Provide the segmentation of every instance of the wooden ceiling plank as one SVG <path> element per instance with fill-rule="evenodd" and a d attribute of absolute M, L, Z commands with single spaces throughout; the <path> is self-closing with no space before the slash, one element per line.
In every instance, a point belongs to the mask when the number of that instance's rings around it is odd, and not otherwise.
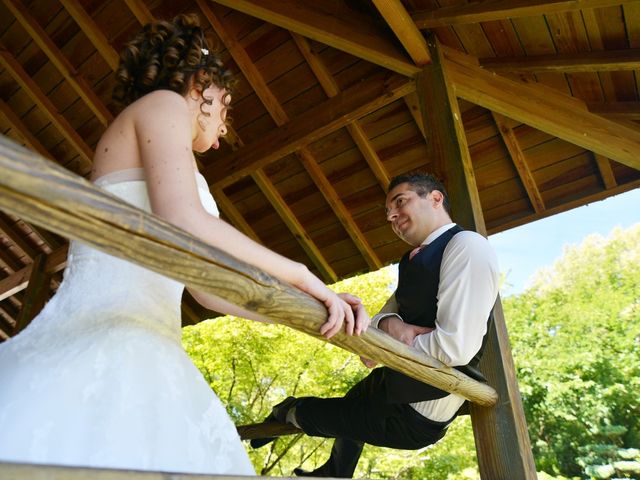
<path fill-rule="evenodd" d="M 86 81 L 64 55 L 34 18 L 30 14 L 28 10 L 20 0 L 3 0 L 8 9 L 13 13 L 18 21 L 34 41 L 63 76 L 68 83 L 80 97 L 96 116 L 101 123 L 106 126 L 113 120 L 113 116 Z"/>
<path fill-rule="evenodd" d="M 44 244 L 50 251 L 46 253 L 51 253 L 51 251 L 55 250 L 61 246 L 61 243 L 55 235 L 48 231 L 40 227 L 38 227 L 30 223 L 23 220 L 26 226 L 31 229 L 35 235 L 41 239 Z"/>
<path fill-rule="evenodd" d="M 20 253 L 20 255 L 27 257 L 31 261 L 39 252 L 26 242 L 21 235 L 16 232 L 12 226 L 8 223 L 0 216 L 0 230 L 9 240 L 13 245 Z"/>
<path fill-rule="evenodd" d="M 463 24 L 469 24 L 520 17 L 537 16 L 548 14 L 592 8 L 615 6 L 630 2 L 635 0 L 503 0 L 484 0 L 486 1 L 468 3 L 429 10 L 416 11 L 412 16 L 415 23 L 420 29 L 428 29 Z"/>
<path fill-rule="evenodd" d="M 210 6 L 210 2 L 206 0 L 197 0 L 198 5 L 220 39 L 226 47 L 235 62 L 244 76 L 276 123 L 280 126 L 289 120 L 280 103 L 270 89 L 264 79 L 264 78 L 250 58 L 246 51 L 238 41 L 227 31 L 222 22 L 214 12 Z"/>
<path fill-rule="evenodd" d="M 21 269 L 24 265 L 16 259 L 11 254 L 8 250 L 4 249 L 0 249 L 0 266 L 5 269 L 10 271 L 12 273 L 16 271 Z"/>
<path fill-rule="evenodd" d="M 0 113 L 12 127 L 16 132 L 27 148 L 35 151 L 44 157 L 49 159 L 53 158 L 47 150 L 34 135 L 29 130 L 19 117 L 15 114 L 11 108 L 7 103 L 0 99 Z"/>
<path fill-rule="evenodd" d="M 390 182 L 390 177 L 379 156 L 358 120 L 355 120 L 346 126 L 347 130 L 366 161 L 384 192 L 385 192 Z M 340 93 L 337 83 L 328 69 L 322 61 L 311 49 L 307 40 L 298 34 L 292 33 L 292 36 L 299 49 L 328 97 L 334 97 Z"/>
<path fill-rule="evenodd" d="M 468 64 L 461 64 L 445 59 L 444 64 L 457 96 L 488 109 L 522 122 L 533 127 L 591 151 L 601 154 L 640 171 L 640 132 L 620 123 L 614 122 L 589 112 L 584 102 L 539 84 L 532 85 L 514 81 Z"/>
<path fill-rule="evenodd" d="M 331 283 L 335 283 L 338 279 L 337 275 L 313 241 L 308 235 L 293 213 L 262 169 L 252 173 L 252 177 L 258 186 L 276 210 L 289 229 L 293 232 L 295 237 L 309 257 L 316 266 L 325 281 Z"/>
<path fill-rule="evenodd" d="M 406 76 L 412 76 L 419 71 L 406 57 L 373 26 L 367 17 L 355 13 L 338 17 L 319 9 L 314 3 L 301 0 L 214 0 L 218 3 L 312 39 Z"/>
<path fill-rule="evenodd" d="M 505 222 L 501 222 L 499 225 L 489 228 L 488 233 L 491 235 L 533 222 L 545 218 L 561 213 L 592 203 L 603 200 L 612 196 L 636 189 L 640 187 L 640 180 L 635 180 L 628 183 L 614 187 L 610 190 L 605 190 L 595 193 L 551 207 L 539 214 L 534 213 L 520 217 L 516 219 Z"/>
<path fill-rule="evenodd" d="M 312 178 L 338 218 L 369 266 L 373 270 L 377 270 L 383 266 L 380 260 L 359 228 L 356 224 L 351 214 L 344 204 L 341 200 L 315 159 L 307 149 L 302 149 L 299 153 L 300 158 L 305 168 Z"/>
<path fill-rule="evenodd" d="M 524 153 L 521 148 L 508 118 L 495 112 L 491 112 L 495 121 L 504 143 L 518 172 L 521 181 L 526 191 L 535 212 L 539 213 L 545 210 L 545 204 L 527 163 Z"/>
<path fill-rule="evenodd" d="M 0 62 L 8 71 L 14 79 L 37 105 L 70 144 L 75 148 L 79 155 L 81 160 L 81 175 L 87 175 L 91 170 L 93 152 L 76 131 L 58 110 L 30 76 L 26 72 L 14 56 L 0 43 Z"/>
<path fill-rule="evenodd" d="M 228 50 L 234 60 L 278 126 L 282 126 L 290 120 L 284 109 L 267 84 L 263 77 L 242 46 L 227 30 L 205 0 L 197 0 L 198 5 Z M 327 201 L 332 207 L 343 226 L 367 261 L 371 268 L 376 270 L 382 266 L 356 225 L 351 216 L 324 175 L 310 151 L 304 148 L 297 152 L 303 164 L 316 185 Z M 278 205 L 274 205 L 275 210 L 282 214 L 293 213 L 288 209 L 281 209 Z M 300 224 L 295 218 L 291 218 L 284 222 L 288 225 L 295 225 Z M 296 231 L 291 232 L 297 237 Z M 266 194 L 267 198 L 273 197 Z"/>
<path fill-rule="evenodd" d="M 119 56 L 106 37 L 95 22 L 82 6 L 78 0 L 60 0 L 65 9 L 91 42 L 111 69 L 115 71 L 119 64 Z"/>
<path fill-rule="evenodd" d="M 12 296 L 26 288 L 33 264 L 30 264 L 26 266 L 18 269 L 11 269 L 15 271 L 8 276 L 0 280 L 0 302 Z M 45 271 L 49 274 L 53 274 L 65 268 L 68 249 L 68 245 L 64 245 L 56 249 L 50 254 L 46 256 Z"/>
<path fill-rule="evenodd" d="M 562 73 L 618 71 L 640 70 L 640 49 L 597 51 L 565 54 L 554 54 L 512 57 L 500 57 L 480 59 L 480 65 L 487 69 L 498 72 L 518 73 L 537 72 L 558 72 Z"/>
<path fill-rule="evenodd" d="M 204 174 L 210 184 L 217 188 L 224 187 L 231 184 L 261 168 L 315 141 L 388 104 L 415 90 L 415 83 L 411 80 L 396 76 L 384 78 L 376 75 L 353 86 L 336 96 L 313 108 L 279 128 L 263 136 L 249 145 L 219 159 L 205 169 Z"/>
<path fill-rule="evenodd" d="M 354 120 L 351 124 L 346 125 L 347 130 L 362 154 L 384 192 L 385 192 L 390 182 L 390 177 L 379 156 L 358 120 Z M 307 40 L 303 37 L 293 32 L 292 37 L 326 94 L 330 98 L 339 94 L 340 90 L 333 76 L 322 60 L 311 49 Z"/>
<path fill-rule="evenodd" d="M 594 157 L 596 161 L 597 166 L 604 185 L 607 190 L 615 188 L 617 186 L 617 182 L 609 159 L 599 154 L 593 153 Z"/>
<path fill-rule="evenodd" d="M 140 0 L 124 0 L 126 4 L 141 25 L 146 25 L 154 20 L 154 16 L 144 2 Z"/>
<path fill-rule="evenodd" d="M 604 102 L 602 103 L 587 103 L 588 110 L 593 113 L 612 119 L 640 120 L 640 102 Z"/>
<path fill-rule="evenodd" d="M 378 10 L 417 66 L 421 67 L 431 62 L 429 51 L 424 37 L 400 0 L 372 0 Z"/>

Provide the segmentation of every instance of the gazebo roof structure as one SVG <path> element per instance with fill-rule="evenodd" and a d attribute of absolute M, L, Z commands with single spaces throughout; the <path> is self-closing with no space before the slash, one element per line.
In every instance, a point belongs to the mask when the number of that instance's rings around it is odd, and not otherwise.
<path fill-rule="evenodd" d="M 196 12 L 239 82 L 233 95 L 232 128 L 221 148 L 196 158 L 225 219 L 257 241 L 308 266 L 328 283 L 396 262 L 407 248 L 390 230 L 384 215 L 385 190 L 392 176 L 416 170 L 430 171 L 442 177 L 453 198 L 453 219 L 484 234 L 493 234 L 639 187 L 640 179 L 640 1 L 574 0 L 325 0 L 321 1 L 287 0 L 1 0 L 0 5 L 0 132 L 80 176 L 89 177 L 95 144 L 118 111 L 110 99 L 119 48 L 143 25 L 155 18 L 169 19 L 181 12 Z M 0 210 L 0 342 L 12 336 L 34 316 L 59 285 L 66 260 L 67 240 L 10 212 Z M 501 309 L 498 301 L 483 371 L 500 399 L 494 408 L 471 407 L 480 471 L 487 478 L 536 478 Z M 186 295 L 183 302 L 183 323 L 191 324 L 213 315 Z"/>
<path fill-rule="evenodd" d="M 88 175 L 96 142 L 117 111 L 109 99 L 120 46 L 151 18 L 170 18 L 179 12 L 197 12 L 239 80 L 233 101 L 233 128 L 226 145 L 197 159 L 226 220 L 269 247 L 308 265 L 328 282 L 396 262 L 406 248 L 386 225 L 383 210 L 385 188 L 391 176 L 417 169 L 440 172 L 429 151 L 432 136 L 421 115 L 419 90 L 414 79 L 422 67 L 433 62 L 425 39 L 441 45 L 444 65 L 456 93 L 475 186 L 487 233 L 495 233 L 638 187 L 640 179 L 640 78 L 640 1 L 536 1 L 334 0 L 319 2 L 295 0 L 154 1 L 4 0 L 0 4 L 0 124 L 1 132 L 80 175 Z M 39 254 L 47 255 L 47 269 L 59 271 L 64 264 L 64 240 L 3 211 L 0 215 L 0 337 L 10 336 L 22 303 L 28 268 Z M 185 323 L 192 323 L 211 315 L 188 298 L 184 302 Z M 60 281 L 58 273 L 51 282 L 54 291 Z"/>

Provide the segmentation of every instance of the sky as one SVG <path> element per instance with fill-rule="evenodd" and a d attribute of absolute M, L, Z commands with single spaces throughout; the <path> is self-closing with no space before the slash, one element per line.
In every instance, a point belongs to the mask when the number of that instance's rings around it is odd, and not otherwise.
<path fill-rule="evenodd" d="M 640 222 L 640 187 L 636 189 L 596 202 L 490 236 L 489 240 L 497 253 L 501 272 L 506 273 L 506 284 L 501 291 L 502 297 L 522 293 L 527 287 L 535 271 L 542 267 L 550 266 L 562 256 L 564 245 L 579 245 L 585 237 L 594 232 L 607 237 L 615 227 L 627 228 Z"/>

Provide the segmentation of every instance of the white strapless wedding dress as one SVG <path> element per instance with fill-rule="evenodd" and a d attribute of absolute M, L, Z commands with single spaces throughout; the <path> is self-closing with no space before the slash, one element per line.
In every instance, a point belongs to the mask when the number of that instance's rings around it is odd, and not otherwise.
<path fill-rule="evenodd" d="M 153 272 L 72 241 L 63 281 L 57 293 L 24 332 L 0 345 L 0 461 L 180 472 L 255 475 L 254 470 L 226 410 L 187 355 L 181 344 L 180 303 L 184 285 Z M 142 170 L 132 169 L 102 177 L 96 184 L 126 201 L 148 211 L 150 207 Z M 203 178 L 198 173 L 198 188 L 201 200 L 208 212 L 217 215 L 217 209 Z"/>

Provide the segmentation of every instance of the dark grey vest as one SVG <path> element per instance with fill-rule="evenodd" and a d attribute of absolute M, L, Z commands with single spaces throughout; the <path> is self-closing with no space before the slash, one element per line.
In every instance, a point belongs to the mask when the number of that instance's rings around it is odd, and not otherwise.
<path fill-rule="evenodd" d="M 395 294 L 399 312 L 405 323 L 434 328 L 437 312 L 437 296 L 440 278 L 440 269 L 445 248 L 451 239 L 464 229 L 456 225 L 444 233 L 417 254 L 409 261 L 409 251 L 402 258 L 399 265 L 399 283 Z M 410 403 L 447 397 L 447 392 L 421 382 L 384 366 L 384 380 L 387 400 L 393 403 Z M 477 380 L 486 382 L 485 378 L 477 368 L 487 339 L 485 334 L 481 348 L 467 366 L 453 367 Z M 493 310 L 488 319 L 488 330 L 493 319 Z"/>

